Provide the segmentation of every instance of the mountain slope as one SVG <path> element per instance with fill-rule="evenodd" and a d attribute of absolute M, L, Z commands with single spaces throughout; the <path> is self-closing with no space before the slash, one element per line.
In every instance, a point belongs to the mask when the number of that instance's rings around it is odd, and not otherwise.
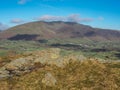
<path fill-rule="evenodd" d="M 32 40 L 47 39 L 58 38 L 63 39 L 70 38 L 68 39 L 73 38 L 84 38 L 92 40 L 98 40 L 96 41 L 103 40 L 120 40 L 120 31 L 110 30 L 103 29 L 99 29 L 93 28 L 89 26 L 76 23 L 70 22 L 63 22 L 59 21 L 55 22 L 45 22 L 39 21 L 37 22 L 33 22 L 17 26 L 9 29 L 0 33 L 0 39 L 4 39 L 17 40 Z"/>

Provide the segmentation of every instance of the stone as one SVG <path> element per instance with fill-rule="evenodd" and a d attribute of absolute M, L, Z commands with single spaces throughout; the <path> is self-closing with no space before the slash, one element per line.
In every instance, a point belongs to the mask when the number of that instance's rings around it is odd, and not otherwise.
<path fill-rule="evenodd" d="M 42 79 L 42 83 L 48 86 L 55 86 L 55 85 L 57 82 L 55 78 L 51 73 L 47 73 L 46 75 L 45 73 L 45 77 Z"/>
<path fill-rule="evenodd" d="M 10 77 L 9 72 L 10 71 L 8 71 L 3 68 L 1 68 L 0 71 L 0 79 Z"/>

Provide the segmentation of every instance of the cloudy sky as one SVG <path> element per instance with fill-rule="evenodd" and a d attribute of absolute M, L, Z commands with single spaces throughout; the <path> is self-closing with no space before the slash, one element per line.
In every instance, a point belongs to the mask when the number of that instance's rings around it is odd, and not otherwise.
<path fill-rule="evenodd" d="M 99 28 L 104 28 L 115 29 L 120 30 L 120 0 L 0 0 L 0 29 L 6 29 L 6 28 L 21 24 L 28 22 L 37 21 L 67 21 L 76 22 L 88 25 Z"/>

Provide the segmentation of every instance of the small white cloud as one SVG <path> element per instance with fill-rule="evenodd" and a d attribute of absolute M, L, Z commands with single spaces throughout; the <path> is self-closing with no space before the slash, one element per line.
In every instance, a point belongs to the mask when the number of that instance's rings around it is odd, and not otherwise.
<path fill-rule="evenodd" d="M 68 21 L 73 22 L 90 22 L 94 20 L 91 18 L 81 18 L 79 14 L 73 14 L 67 17 Z"/>
<path fill-rule="evenodd" d="M 95 19 L 92 18 L 81 18 L 80 22 L 91 22 Z"/>
<path fill-rule="evenodd" d="M 78 14 L 71 14 L 73 15 L 69 15 L 67 18 L 68 21 L 73 22 L 79 22 L 80 20 L 80 15 Z"/>
<path fill-rule="evenodd" d="M 2 23 L 0 23 L 0 30 L 5 30 L 9 28 L 9 26 Z"/>
<path fill-rule="evenodd" d="M 36 18 L 36 20 L 43 21 L 60 21 L 73 22 L 90 22 L 94 20 L 91 18 L 80 18 L 80 15 L 78 14 L 72 14 L 66 17 L 62 16 L 57 16 L 45 15 L 38 18 Z"/>
<path fill-rule="evenodd" d="M 18 3 L 19 4 L 21 4 L 22 5 L 27 3 L 28 2 L 33 0 L 19 0 Z M 61 2 L 65 0 L 40 0 L 43 1 L 47 2 L 50 1 L 48 2 L 60 1 Z"/>
<path fill-rule="evenodd" d="M 37 18 L 37 20 L 44 21 L 64 21 L 66 19 L 64 17 L 58 16 L 45 15 L 44 16 Z"/>
<path fill-rule="evenodd" d="M 30 1 L 31 0 L 19 0 L 18 3 L 18 4 L 22 4 L 21 5 L 26 3 Z"/>
<path fill-rule="evenodd" d="M 17 19 L 13 19 L 9 22 L 16 24 L 20 24 L 24 22 L 22 19 L 21 19 L 15 18 Z"/>

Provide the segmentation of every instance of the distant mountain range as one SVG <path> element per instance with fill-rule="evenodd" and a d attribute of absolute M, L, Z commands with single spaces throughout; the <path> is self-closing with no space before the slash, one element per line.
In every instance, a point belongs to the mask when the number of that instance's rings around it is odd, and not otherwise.
<path fill-rule="evenodd" d="M 0 39 L 18 40 L 34 40 L 47 39 L 51 39 L 55 38 L 64 39 L 78 38 L 83 39 L 81 38 L 92 40 L 100 41 L 105 40 L 105 41 L 108 40 L 112 41 L 116 40 L 120 41 L 120 31 L 114 30 L 104 29 L 94 28 L 90 26 L 86 25 L 84 25 L 72 22 L 64 22 L 60 21 L 48 22 L 39 21 L 37 22 L 31 22 L 29 23 L 16 26 L 4 31 L 0 32 Z"/>

